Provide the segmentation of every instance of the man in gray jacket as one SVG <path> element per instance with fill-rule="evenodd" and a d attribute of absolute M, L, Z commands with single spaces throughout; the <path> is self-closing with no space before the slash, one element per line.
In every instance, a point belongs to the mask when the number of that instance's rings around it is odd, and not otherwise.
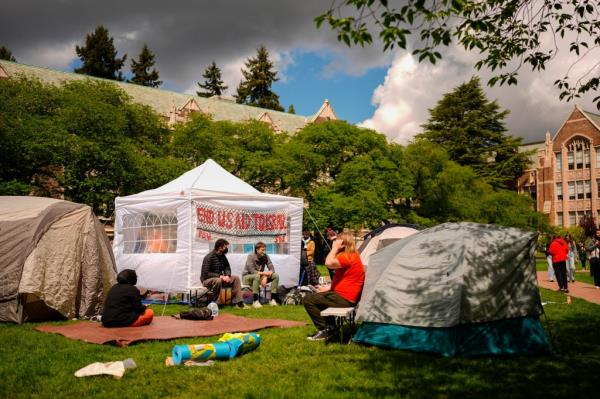
<path fill-rule="evenodd" d="M 275 271 L 274 267 L 269 257 L 266 253 L 266 245 L 262 242 L 258 242 L 255 246 L 254 252 L 248 255 L 243 272 L 243 284 L 251 286 L 254 297 L 253 307 L 258 308 L 262 306 L 259 301 L 259 291 L 260 287 L 265 287 L 270 281 L 271 285 L 271 300 L 269 304 L 272 306 L 278 306 L 278 293 L 279 275 Z"/>

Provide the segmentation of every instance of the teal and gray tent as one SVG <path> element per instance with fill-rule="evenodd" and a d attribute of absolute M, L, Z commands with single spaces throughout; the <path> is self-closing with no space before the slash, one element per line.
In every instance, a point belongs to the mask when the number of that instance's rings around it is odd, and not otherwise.
<path fill-rule="evenodd" d="M 550 352 L 550 345 L 539 319 L 542 309 L 537 283 L 534 255 L 537 233 L 513 228 L 471 223 L 447 223 L 419 232 L 389 245 L 371 256 L 361 300 L 357 310 L 357 320 L 363 322 L 353 339 L 357 342 L 392 348 L 434 352 L 447 356 L 466 356 L 492 354 L 534 354 Z"/>

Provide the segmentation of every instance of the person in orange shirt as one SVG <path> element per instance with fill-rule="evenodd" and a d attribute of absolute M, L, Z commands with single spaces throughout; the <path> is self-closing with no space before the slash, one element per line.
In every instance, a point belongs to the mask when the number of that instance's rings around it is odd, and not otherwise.
<path fill-rule="evenodd" d="M 365 279 L 365 270 L 355 246 L 354 237 L 349 233 L 340 233 L 332 243 L 332 247 L 324 262 L 328 268 L 335 271 L 330 287 L 320 286 L 319 292 L 307 295 L 304 299 L 304 306 L 318 332 L 307 339 L 311 340 L 324 340 L 335 334 L 334 321 L 331 317 L 327 319 L 320 315 L 321 310 L 331 307 L 354 307 L 360 299 Z"/>

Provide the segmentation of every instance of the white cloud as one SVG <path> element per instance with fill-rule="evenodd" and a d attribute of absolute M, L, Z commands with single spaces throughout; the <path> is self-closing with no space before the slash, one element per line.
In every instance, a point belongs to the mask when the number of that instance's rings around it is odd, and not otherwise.
<path fill-rule="evenodd" d="M 38 47 L 31 48 L 25 53 L 23 58 L 27 60 L 34 65 L 40 65 L 52 68 L 61 69 L 67 68 L 77 57 L 75 51 L 76 42 L 71 42 L 69 43 L 62 43 L 50 45 L 44 44 Z"/>

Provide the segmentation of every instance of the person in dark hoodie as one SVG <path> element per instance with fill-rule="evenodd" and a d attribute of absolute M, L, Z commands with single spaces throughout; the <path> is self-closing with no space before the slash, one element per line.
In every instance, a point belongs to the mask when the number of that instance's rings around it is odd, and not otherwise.
<path fill-rule="evenodd" d="M 134 286 L 137 282 L 137 275 L 135 271 L 131 269 L 126 269 L 117 274 L 117 284 L 111 287 L 107 296 L 101 320 L 104 327 L 134 327 L 143 326 L 151 323 L 154 315 L 153 310 L 144 306 L 141 302 L 141 296 L 139 290 Z"/>

